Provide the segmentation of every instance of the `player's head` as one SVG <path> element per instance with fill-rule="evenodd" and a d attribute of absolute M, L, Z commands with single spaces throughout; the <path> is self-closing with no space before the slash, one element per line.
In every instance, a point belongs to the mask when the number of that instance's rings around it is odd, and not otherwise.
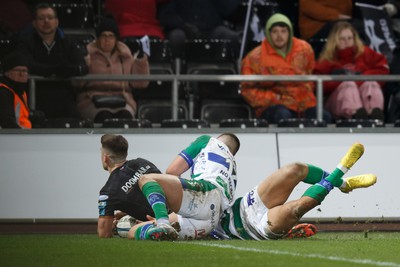
<path fill-rule="evenodd" d="M 116 164 L 126 161 L 128 150 L 129 145 L 126 139 L 120 135 L 106 134 L 101 137 L 101 143 L 102 145 L 101 150 L 101 154 L 103 166 L 105 170 L 108 170 L 108 165 L 113 166 Z"/>
<path fill-rule="evenodd" d="M 226 144 L 232 154 L 235 155 L 238 151 L 240 147 L 240 141 L 236 135 L 232 133 L 224 133 L 219 136 L 216 138 L 220 140 L 225 144 Z"/>

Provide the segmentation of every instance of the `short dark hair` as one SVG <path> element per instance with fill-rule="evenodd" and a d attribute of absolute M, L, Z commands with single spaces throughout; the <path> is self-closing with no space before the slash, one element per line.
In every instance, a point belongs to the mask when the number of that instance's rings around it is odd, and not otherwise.
<path fill-rule="evenodd" d="M 128 153 L 128 149 L 129 145 L 127 140 L 122 136 L 120 135 L 106 134 L 101 137 L 101 140 L 102 148 L 107 150 L 107 151 L 111 153 L 110 157 L 113 161 L 118 162 L 122 161 L 126 159 Z"/>
<path fill-rule="evenodd" d="M 54 6 L 53 6 L 49 3 L 38 3 L 35 7 L 34 12 L 34 16 L 36 19 L 37 15 L 37 11 L 41 9 L 47 9 L 49 8 L 53 10 L 55 17 L 57 17 L 57 11 Z"/>
<path fill-rule="evenodd" d="M 218 138 L 223 137 L 225 140 L 225 142 L 224 142 L 228 147 L 231 153 L 234 155 L 237 153 L 240 147 L 240 141 L 238 137 L 235 134 L 231 133 L 224 133 L 220 135 L 219 134 Z"/>

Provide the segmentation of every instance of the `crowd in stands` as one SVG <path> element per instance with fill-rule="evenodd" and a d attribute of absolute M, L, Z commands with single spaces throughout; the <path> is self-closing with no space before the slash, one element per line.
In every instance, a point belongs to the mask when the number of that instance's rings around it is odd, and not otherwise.
<path fill-rule="evenodd" d="M 254 0 L 251 7 L 246 0 L 64 0 L 0 0 L 0 4 L 8 7 L 0 10 L 0 97 L 0 128 L 30 128 L 43 127 L 45 120 L 64 118 L 88 120 L 100 125 L 106 121 L 113 120 L 147 119 L 139 113 L 142 100 L 154 99 L 161 95 L 167 95 L 170 102 L 170 89 L 159 86 L 162 82 L 137 81 L 84 81 L 69 78 L 91 74 L 116 75 L 140 74 L 145 76 L 154 73 L 160 57 L 164 67 L 167 63 L 169 72 L 191 73 L 188 66 L 192 54 L 201 52 L 188 49 L 190 43 L 199 43 L 212 52 L 214 48 L 219 54 L 210 59 L 200 58 L 202 74 L 225 73 L 252 75 L 309 75 L 313 74 L 346 75 L 375 75 L 400 74 L 399 49 L 391 47 L 392 58 L 367 45 L 368 34 L 365 30 L 362 18 L 355 2 L 374 5 L 387 16 L 396 42 L 400 42 L 400 0 L 367 1 L 339 0 L 335 1 L 307 0 L 290 1 Z M 250 119 L 266 120 L 272 125 L 288 119 L 315 119 L 317 115 L 316 82 L 278 82 L 213 83 L 221 106 L 245 106 L 251 109 Z M 324 99 L 323 120 L 329 124 L 341 119 L 378 120 L 384 123 L 395 123 L 400 117 L 400 83 L 375 81 L 324 82 Z M 183 119 L 204 119 L 202 105 L 192 104 L 200 98 L 192 83 L 180 83 L 179 100 L 184 102 Z M 46 77 L 35 82 L 35 108 L 30 110 L 28 82 L 29 75 Z M 72 13 L 72 22 L 69 26 L 69 18 L 61 16 L 65 8 Z M 248 118 L 234 113 L 226 115 L 228 119 Z M 172 117 L 159 109 L 159 116 Z M 173 59 L 180 59 L 178 69 Z M 220 44 L 217 49 L 212 44 Z M 246 17 L 248 9 L 250 16 Z"/>

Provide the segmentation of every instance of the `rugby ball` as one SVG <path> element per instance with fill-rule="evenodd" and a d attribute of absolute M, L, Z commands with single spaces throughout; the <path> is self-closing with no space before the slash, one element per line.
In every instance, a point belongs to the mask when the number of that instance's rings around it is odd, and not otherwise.
<path fill-rule="evenodd" d="M 126 215 L 119 220 L 116 226 L 116 231 L 119 237 L 127 238 L 129 230 L 135 225 L 135 223 L 136 219 L 133 217 L 129 215 Z"/>

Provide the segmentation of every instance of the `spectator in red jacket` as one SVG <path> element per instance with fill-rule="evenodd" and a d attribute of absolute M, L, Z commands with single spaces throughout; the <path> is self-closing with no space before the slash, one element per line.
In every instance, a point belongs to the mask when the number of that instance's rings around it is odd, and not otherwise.
<path fill-rule="evenodd" d="M 377 75 L 384 75 L 389 73 L 389 69 L 387 61 L 384 55 L 376 52 L 363 44 L 358 34 L 354 28 L 349 22 L 342 21 L 335 24 L 330 33 L 327 41 L 316 65 L 314 72 L 320 74 Z M 377 119 L 384 120 L 384 97 L 382 91 L 382 84 L 375 81 L 345 81 L 341 82 L 331 81 L 324 83 L 324 93 L 327 97 L 326 108 L 336 118 Z"/>
<path fill-rule="evenodd" d="M 157 18 L 157 8 L 158 4 L 165 3 L 170 0 L 105 0 L 105 10 L 112 14 L 118 25 L 121 39 L 132 37 L 139 38 L 147 35 L 151 38 L 164 39 L 164 33 Z"/>

